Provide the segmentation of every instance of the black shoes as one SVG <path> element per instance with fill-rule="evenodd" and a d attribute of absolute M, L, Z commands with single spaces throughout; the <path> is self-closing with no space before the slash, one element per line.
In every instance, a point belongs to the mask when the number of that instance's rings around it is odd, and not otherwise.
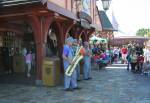
<path fill-rule="evenodd" d="M 67 91 L 73 91 L 73 89 L 71 88 L 68 88 L 63 90 Z"/>
<path fill-rule="evenodd" d="M 82 88 L 78 87 L 76 87 L 72 89 L 76 90 L 80 90 Z"/>
<path fill-rule="evenodd" d="M 93 78 L 90 77 L 86 79 L 83 80 L 89 80 Z"/>
<path fill-rule="evenodd" d="M 79 79 L 77 81 L 79 82 L 83 80 Z"/>
<path fill-rule="evenodd" d="M 91 77 L 88 78 L 89 80 L 93 78 Z"/>
<path fill-rule="evenodd" d="M 75 90 L 80 90 L 82 88 L 78 87 L 74 87 L 76 88 L 68 88 L 63 90 L 66 91 L 71 91 L 71 92 Z"/>

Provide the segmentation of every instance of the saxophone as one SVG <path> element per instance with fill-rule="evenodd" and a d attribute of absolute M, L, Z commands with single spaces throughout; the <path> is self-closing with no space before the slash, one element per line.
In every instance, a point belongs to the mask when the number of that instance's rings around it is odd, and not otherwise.
<path fill-rule="evenodd" d="M 80 53 L 80 52 L 83 47 L 84 46 L 80 46 L 76 51 L 75 56 L 72 61 L 73 61 L 73 64 L 69 65 L 66 70 L 65 73 L 67 76 L 71 76 L 76 67 L 79 62 L 83 57 Z"/>

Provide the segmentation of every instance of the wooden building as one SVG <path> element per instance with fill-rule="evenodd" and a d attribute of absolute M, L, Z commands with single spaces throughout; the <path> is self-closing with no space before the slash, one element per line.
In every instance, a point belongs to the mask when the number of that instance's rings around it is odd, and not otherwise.
<path fill-rule="evenodd" d="M 63 45 L 65 40 L 68 36 L 72 36 L 77 39 L 81 38 L 84 41 L 88 41 L 90 35 L 96 30 L 101 30 L 100 21 L 98 16 L 98 12 L 96 6 L 96 0 L 2 0 L 0 3 L 0 47 L 2 52 L 5 47 L 10 51 L 12 50 L 14 59 L 13 60 L 12 66 L 14 69 L 18 68 L 19 73 L 23 73 L 25 66 L 21 61 L 25 61 L 24 60 L 22 53 L 23 48 L 27 48 L 27 50 L 32 50 L 33 54 L 35 54 L 35 57 L 33 66 L 35 70 L 35 78 L 36 84 L 42 85 L 42 78 L 43 62 L 46 57 L 53 58 L 59 58 L 62 64 L 62 57 L 61 59 Z M 1 52 L 0 56 L 1 74 L 3 74 L 3 70 L 5 66 L 3 62 L 3 58 L 8 58 Z M 20 67 L 14 66 L 14 62 L 19 65 L 20 63 Z M 61 64 L 61 68 L 59 68 L 63 74 L 63 68 Z M 47 54 L 47 48 L 51 51 Z"/>
<path fill-rule="evenodd" d="M 117 37 L 113 38 L 110 40 L 110 44 L 113 46 L 117 46 L 128 45 L 130 43 L 137 43 L 143 45 L 144 45 L 144 43 L 150 40 L 150 38 L 146 37 L 132 36 L 120 36 L 122 37 Z M 148 45 L 147 43 L 146 45 Z"/>
<path fill-rule="evenodd" d="M 110 39 L 114 37 L 113 32 L 114 31 L 115 31 L 108 17 L 109 16 L 107 16 L 105 11 L 99 11 L 98 14 L 99 12 L 99 16 L 101 23 L 102 31 L 100 31 L 99 36 L 105 38 Z"/>

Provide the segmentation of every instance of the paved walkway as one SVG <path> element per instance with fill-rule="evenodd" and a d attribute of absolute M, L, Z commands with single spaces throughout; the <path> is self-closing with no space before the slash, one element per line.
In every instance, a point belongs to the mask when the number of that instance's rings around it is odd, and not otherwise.
<path fill-rule="evenodd" d="M 81 81 L 78 86 L 82 87 L 82 89 L 71 92 L 66 92 L 62 90 L 63 86 L 50 88 L 48 87 L 40 87 L 17 85 L 12 85 L 0 84 L 0 103 L 150 103 L 150 77 L 144 76 L 142 76 L 138 74 L 133 74 L 129 71 L 127 71 L 125 65 L 116 64 L 116 65 L 109 66 L 106 68 L 99 71 L 95 70 L 92 71 L 93 79 L 88 81 Z"/>

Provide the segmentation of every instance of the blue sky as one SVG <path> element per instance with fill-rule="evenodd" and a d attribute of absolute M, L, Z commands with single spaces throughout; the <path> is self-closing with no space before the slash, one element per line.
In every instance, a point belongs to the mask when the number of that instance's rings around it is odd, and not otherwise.
<path fill-rule="evenodd" d="M 136 31 L 140 28 L 150 28 L 150 0 L 112 0 L 110 8 L 107 12 L 106 10 L 108 16 L 110 19 L 111 22 L 112 20 L 112 10 L 113 12 L 113 13 L 119 25 L 119 29 L 123 32 L 124 32 L 124 35 L 135 35 Z M 99 2 L 98 5 L 99 9 L 102 10 L 101 2 Z M 100 1 L 102 0 L 98 0 Z"/>

